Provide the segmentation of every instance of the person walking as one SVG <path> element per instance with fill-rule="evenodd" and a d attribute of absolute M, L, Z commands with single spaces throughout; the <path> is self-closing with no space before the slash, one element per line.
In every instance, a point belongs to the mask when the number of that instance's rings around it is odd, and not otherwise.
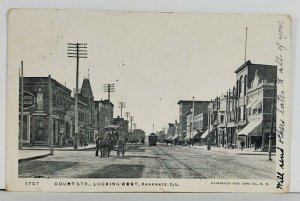
<path fill-rule="evenodd" d="M 100 137 L 98 136 L 96 140 L 96 151 L 95 156 L 98 156 L 99 151 L 100 147 Z"/>
<path fill-rule="evenodd" d="M 240 143 L 241 149 L 241 151 L 243 151 L 245 144 L 244 140 L 243 139 Z"/>

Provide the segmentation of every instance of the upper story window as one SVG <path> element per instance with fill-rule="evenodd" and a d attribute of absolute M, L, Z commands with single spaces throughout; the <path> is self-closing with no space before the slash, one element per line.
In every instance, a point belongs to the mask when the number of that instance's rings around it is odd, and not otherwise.
<path fill-rule="evenodd" d="M 220 123 L 224 123 L 224 115 L 221 115 L 220 118 Z"/>

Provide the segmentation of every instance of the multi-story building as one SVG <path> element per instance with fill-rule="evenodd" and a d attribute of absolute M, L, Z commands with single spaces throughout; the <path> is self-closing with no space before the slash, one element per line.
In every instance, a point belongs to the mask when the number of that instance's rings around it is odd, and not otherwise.
<path fill-rule="evenodd" d="M 254 147 L 259 149 L 266 150 L 268 147 L 269 139 L 273 145 L 275 145 L 275 135 L 271 136 L 271 140 L 270 137 L 272 116 L 272 106 L 277 103 L 275 98 L 274 100 L 274 95 L 276 96 L 276 92 L 274 93 L 274 80 L 263 79 L 259 77 L 258 72 L 259 71 L 255 71 L 255 75 L 251 82 L 249 87 L 247 90 L 246 98 L 247 106 L 246 108 L 247 124 L 243 129 L 239 131 L 238 136 L 238 142 L 242 140 L 245 141 L 246 147 L 254 146 Z M 274 113 L 273 120 L 273 132 L 276 128 L 276 113 Z M 274 66 L 274 72 L 278 69 Z M 275 102 L 273 103 L 273 99 Z"/>
<path fill-rule="evenodd" d="M 247 61 L 235 71 L 236 75 L 237 102 L 237 118 L 238 126 L 237 128 L 239 132 L 237 141 L 238 139 L 237 145 L 241 140 L 245 140 L 247 148 L 254 142 L 258 147 L 261 143 L 262 149 L 266 146 L 265 142 L 268 138 L 268 135 L 260 129 L 260 125 L 256 121 L 256 127 L 250 117 L 253 116 L 250 108 L 254 107 L 253 102 L 256 99 L 262 99 L 262 103 L 264 107 L 260 107 L 261 111 L 264 115 L 258 115 L 266 118 L 260 118 L 263 122 L 264 128 L 270 127 L 270 108 L 272 104 L 272 85 L 274 88 L 274 82 L 277 77 L 277 67 L 272 65 L 253 64 L 249 61 Z M 255 95 L 253 91 L 257 91 L 259 95 Z M 244 133 L 248 137 L 242 137 Z M 254 134 L 256 140 L 252 137 Z M 252 96 L 257 97 L 253 98 Z"/>
<path fill-rule="evenodd" d="M 268 144 L 270 134 L 271 116 L 271 105 L 273 104 L 274 82 L 277 77 L 277 67 L 270 65 L 252 64 L 249 60 L 235 71 L 237 79 L 236 82 L 236 86 L 219 97 L 217 97 L 212 101 L 210 109 L 208 110 L 209 116 L 209 127 L 211 131 L 211 146 L 239 147 L 240 141 L 245 141 L 246 147 L 254 146 L 257 148 L 265 149 Z M 202 136 L 203 138 L 207 137 L 209 132 L 207 130 Z M 276 119 L 274 116 L 274 125 L 276 125 Z M 272 142 L 275 143 L 275 137 L 273 137 Z"/>
<path fill-rule="evenodd" d="M 84 141 L 85 140 L 90 143 L 94 142 L 95 138 L 94 131 L 94 98 L 89 78 L 84 78 L 80 92 L 78 95 L 79 103 L 79 122 L 80 130 L 79 135 L 80 133 L 79 139 L 84 138 Z"/>
<path fill-rule="evenodd" d="M 67 143 L 67 139 L 72 136 L 74 131 L 73 107 L 71 95 L 71 90 L 66 87 L 49 76 L 50 77 L 24 77 L 23 80 L 24 87 L 23 100 L 24 109 L 23 116 L 23 124 L 22 143 L 29 145 L 50 145 L 50 135 L 49 131 L 51 125 L 53 129 L 54 145 L 63 145 Z M 50 99 L 50 90 L 52 93 L 52 114 L 49 113 Z M 51 124 L 49 123 L 51 117 Z M 20 97 L 21 99 L 21 92 Z"/>
<path fill-rule="evenodd" d="M 178 127 L 180 135 L 179 134 L 179 139 L 180 141 L 184 139 L 187 135 L 188 133 L 187 129 L 187 125 L 191 125 L 187 123 L 187 117 L 190 113 L 191 110 L 193 106 L 193 101 L 191 100 L 181 100 L 178 102 L 179 108 L 179 125 Z M 194 116 L 207 111 L 207 107 L 209 103 L 209 101 L 194 101 Z M 191 129 L 194 130 L 194 129 L 195 128 Z"/>
<path fill-rule="evenodd" d="M 108 100 L 100 100 L 99 103 L 99 124 L 100 130 L 102 130 L 107 127 L 108 127 L 113 124 L 113 115 L 114 105 Z"/>
<path fill-rule="evenodd" d="M 207 111 L 203 113 L 201 113 L 199 114 L 194 117 L 194 121 L 195 133 L 193 137 L 195 142 L 200 142 L 200 138 L 203 133 L 207 130 L 208 120 L 208 118 Z"/>

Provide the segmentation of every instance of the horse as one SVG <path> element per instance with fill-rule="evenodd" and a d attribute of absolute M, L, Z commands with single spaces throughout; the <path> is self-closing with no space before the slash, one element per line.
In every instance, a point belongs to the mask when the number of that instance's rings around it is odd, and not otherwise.
<path fill-rule="evenodd" d="M 99 139 L 97 139 L 96 144 L 97 142 L 96 146 L 97 150 L 96 152 L 96 156 L 99 155 L 97 154 L 100 149 L 100 156 L 101 158 L 105 158 L 107 155 L 109 158 L 110 152 L 111 136 L 109 132 L 105 132 L 100 135 Z"/>
<path fill-rule="evenodd" d="M 171 146 L 173 145 L 173 140 L 169 140 L 167 139 L 165 140 L 167 147 L 170 142 Z"/>

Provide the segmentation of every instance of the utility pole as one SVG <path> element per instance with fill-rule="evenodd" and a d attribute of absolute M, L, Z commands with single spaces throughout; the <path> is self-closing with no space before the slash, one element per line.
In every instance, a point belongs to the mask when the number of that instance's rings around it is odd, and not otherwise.
<path fill-rule="evenodd" d="M 210 150 L 211 148 L 211 139 L 210 124 L 211 121 L 210 116 L 210 111 L 208 111 L 208 137 L 207 142 L 208 140 L 207 145 L 207 150 Z"/>
<path fill-rule="evenodd" d="M 211 134 L 210 130 L 211 122 L 211 113 L 209 112 L 213 111 L 213 105 L 212 101 L 211 101 L 208 106 L 208 137 L 207 142 L 208 140 L 207 145 L 207 150 L 210 150 L 211 148 Z"/>
<path fill-rule="evenodd" d="M 272 149 L 272 138 L 274 123 L 274 117 L 276 105 L 275 106 L 276 102 L 277 86 L 277 79 L 275 79 L 274 84 L 273 100 L 272 105 L 271 127 L 269 137 L 269 160 L 272 161 L 271 155 Z"/>
<path fill-rule="evenodd" d="M 245 44 L 245 50 L 244 61 L 246 62 L 247 57 L 246 59 L 247 54 L 246 56 L 247 52 L 247 33 L 248 27 L 246 27 L 246 31 Z"/>
<path fill-rule="evenodd" d="M 110 93 L 115 91 L 115 85 L 113 84 L 104 84 L 104 92 L 107 92 L 108 94 L 108 112 L 109 126 L 111 125 L 111 120 L 110 105 Z"/>
<path fill-rule="evenodd" d="M 67 53 L 69 58 L 76 58 L 76 85 L 75 104 L 75 124 L 74 149 L 77 150 L 78 148 L 78 136 L 79 126 L 78 115 L 79 117 L 78 110 L 78 88 L 79 70 L 79 59 L 83 58 L 87 58 L 87 43 L 68 43 L 67 45 L 68 49 L 68 53 Z"/>
<path fill-rule="evenodd" d="M 53 121 L 52 117 L 53 111 L 53 105 L 52 96 L 53 98 L 52 91 L 52 79 L 50 74 L 49 77 L 49 120 L 48 124 L 49 136 L 50 154 L 51 155 L 55 154 L 54 153 L 54 147 L 53 149 L 54 144 L 53 127 Z"/>
<path fill-rule="evenodd" d="M 119 105 L 118 105 L 121 110 L 121 115 L 120 116 L 122 120 L 122 109 L 126 107 L 126 102 L 119 102 Z"/>
<path fill-rule="evenodd" d="M 132 116 L 130 116 L 130 131 L 132 134 L 132 123 L 134 119 L 134 117 Z"/>
<path fill-rule="evenodd" d="M 20 105 L 21 109 L 20 122 L 20 127 L 19 144 L 19 150 L 22 150 L 23 148 L 22 144 L 23 128 L 24 127 L 23 122 L 24 124 L 23 120 L 23 116 L 24 104 L 24 88 L 23 71 L 23 61 L 21 61 L 21 75 L 20 79 L 21 85 L 21 101 Z"/>
<path fill-rule="evenodd" d="M 153 134 L 154 132 L 154 122 L 153 124 Z"/>
<path fill-rule="evenodd" d="M 192 108 L 192 129 L 191 130 L 193 138 L 194 136 L 194 96 L 191 98 L 193 99 Z"/>
<path fill-rule="evenodd" d="M 130 116 L 130 112 L 125 112 L 125 116 L 127 121 L 128 121 Z"/>
<path fill-rule="evenodd" d="M 226 95 L 225 110 L 225 117 L 224 115 L 225 125 L 224 136 L 226 136 L 226 145 L 228 149 L 228 138 L 227 125 L 228 109 L 228 101 L 229 95 L 228 90 Z M 225 143 L 223 139 L 223 148 L 225 145 Z"/>

